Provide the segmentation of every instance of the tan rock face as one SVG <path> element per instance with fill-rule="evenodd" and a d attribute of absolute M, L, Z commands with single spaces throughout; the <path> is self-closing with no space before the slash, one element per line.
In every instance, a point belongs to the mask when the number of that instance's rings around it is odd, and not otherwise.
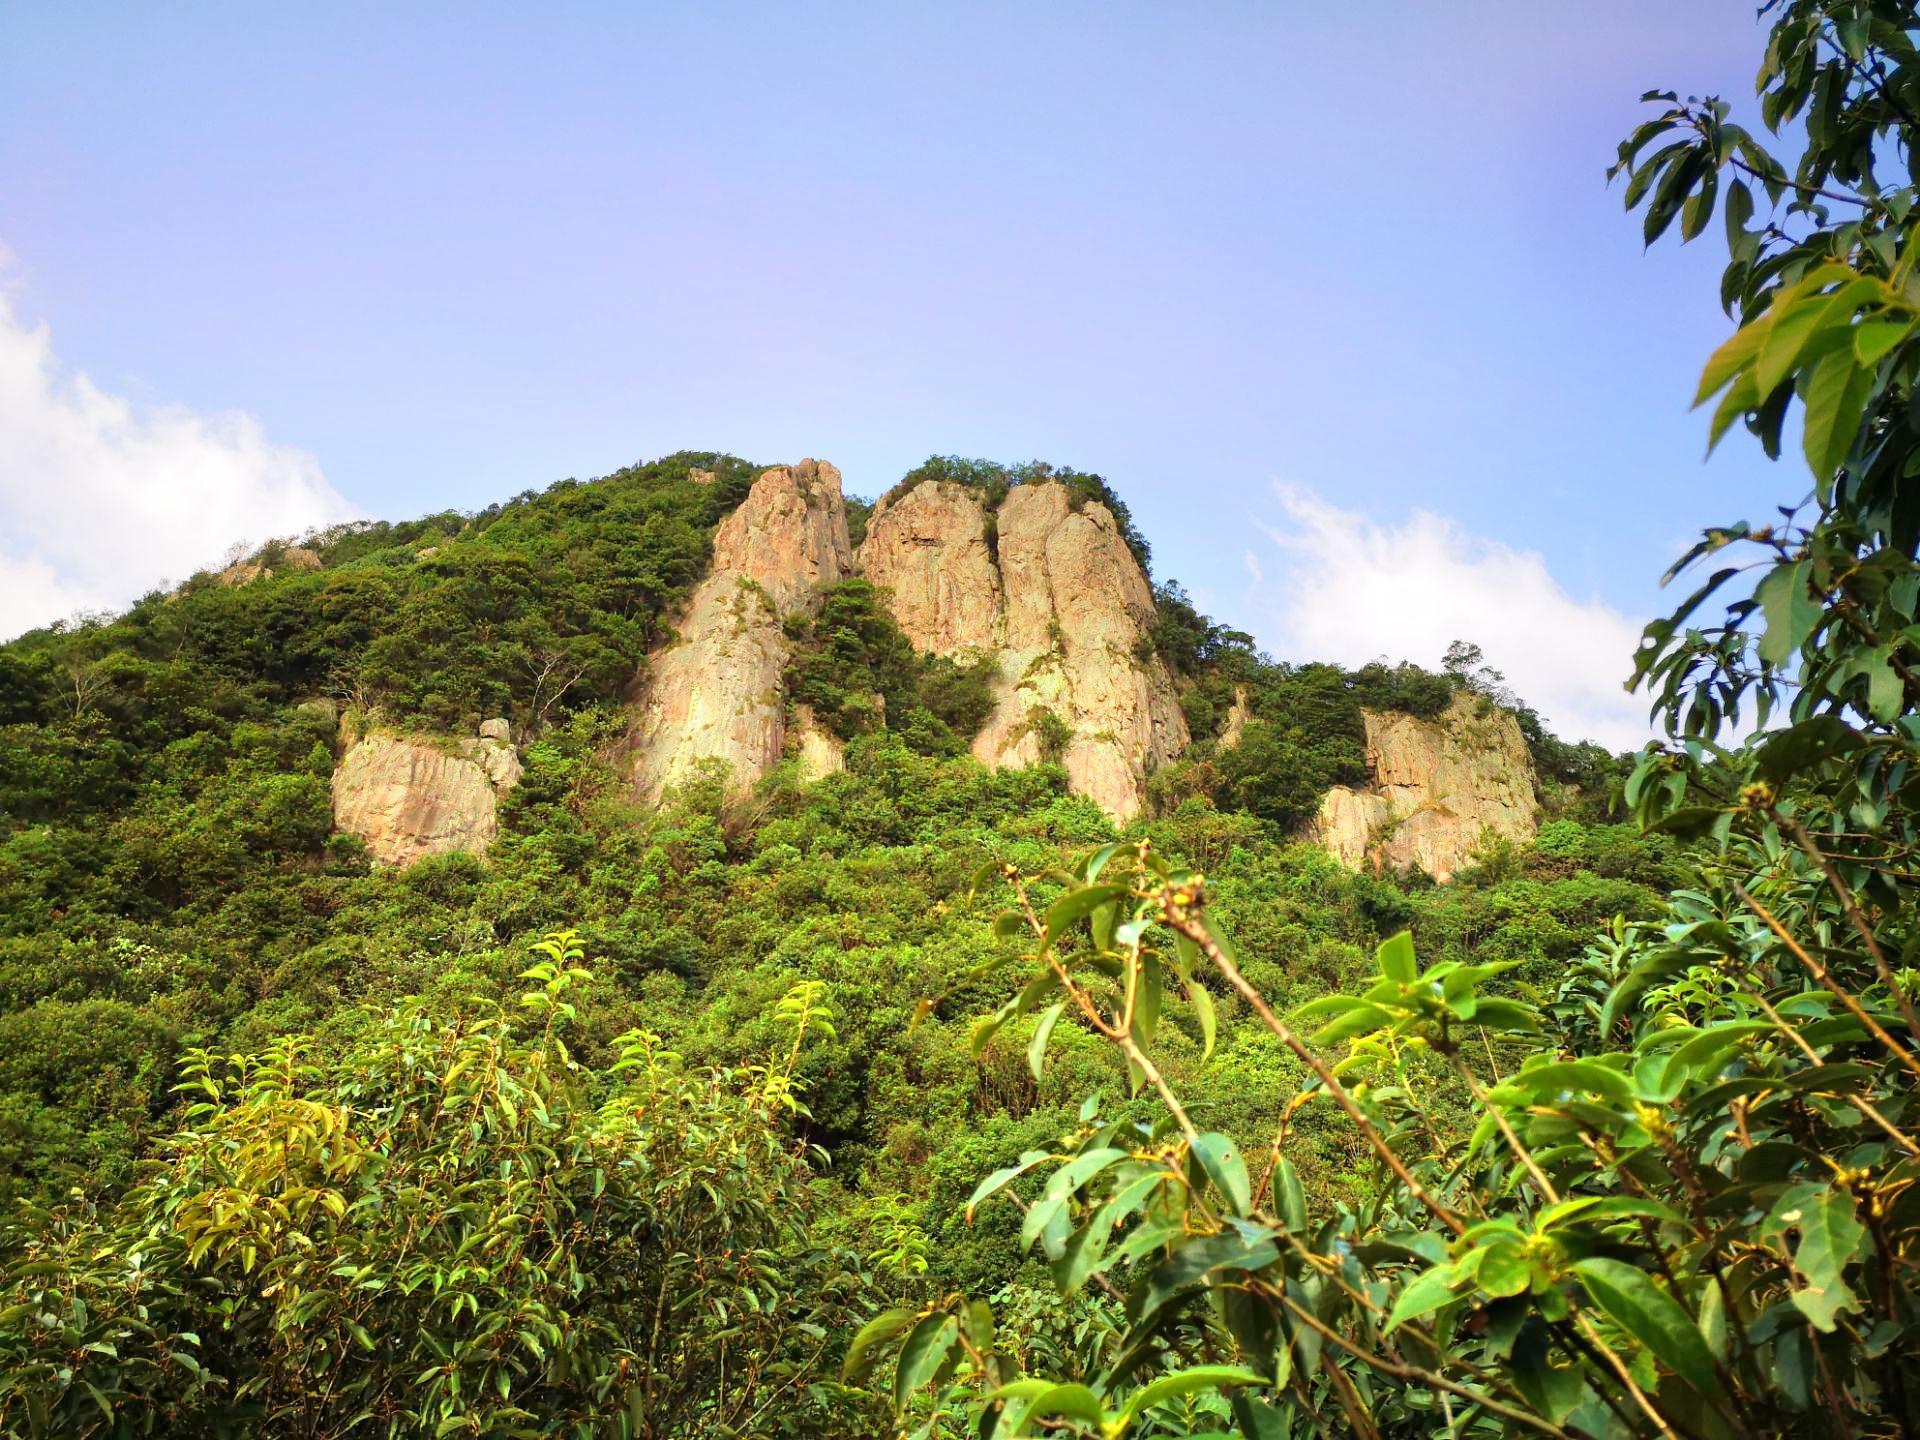
<path fill-rule="evenodd" d="M 845 770 L 845 745 L 838 737 L 819 723 L 810 706 L 799 703 L 793 707 L 792 736 L 801 773 L 807 780 L 816 780 Z"/>
<path fill-rule="evenodd" d="M 1238 745 L 1244 733 L 1245 727 L 1251 717 L 1251 712 L 1248 694 L 1244 686 L 1235 686 L 1234 697 L 1219 739 L 1220 748 L 1227 749 Z"/>
<path fill-rule="evenodd" d="M 277 573 L 309 572 L 322 568 L 321 558 L 315 551 L 297 546 L 287 546 L 282 549 L 278 569 L 250 560 L 237 561 L 219 572 L 216 578 L 221 585 L 230 588 L 238 588 L 262 579 L 270 579 Z"/>
<path fill-rule="evenodd" d="M 995 544 L 987 542 L 987 519 L 977 492 L 948 483 L 925 483 L 873 516 L 860 558 L 867 577 L 891 591 L 891 608 L 902 629 L 921 650 L 994 654 L 1000 670 L 995 709 L 972 747 L 977 758 L 993 766 L 1033 764 L 1043 757 L 1035 711 L 1051 711 L 1071 732 L 1062 757 L 1072 788 L 1122 819 L 1140 811 L 1146 776 L 1184 750 L 1189 738 L 1171 678 L 1157 659 L 1140 662 L 1134 652 L 1155 617 L 1151 590 L 1109 510 L 1094 501 L 1074 511 L 1066 487 L 1050 482 L 1014 487 L 994 517 Z"/>
<path fill-rule="evenodd" d="M 1003 602 L 999 571 L 987 539 L 988 517 L 979 490 L 948 482 L 923 483 L 893 503 L 884 499 L 871 516 L 859 559 L 864 577 L 890 592 L 889 608 L 900 627 L 919 651 L 951 655 L 998 649 Z"/>
<path fill-rule="evenodd" d="M 334 827 L 362 839 L 378 863 L 403 866 L 429 855 L 459 850 L 483 854 L 497 834 L 497 800 L 515 786 L 522 773 L 517 753 L 505 737 L 481 736 L 444 745 L 376 730 L 352 743 L 331 778 Z"/>
<path fill-rule="evenodd" d="M 853 559 L 847 533 L 840 473 L 830 464 L 809 459 L 797 465 L 766 470 L 755 483 L 747 497 L 716 529 L 711 576 L 732 575 L 762 586 L 782 612 L 811 608 L 818 589 L 838 582 L 852 573 Z"/>
<path fill-rule="evenodd" d="M 1365 712 L 1372 784 L 1365 790 L 1336 787 L 1327 794 L 1313 829 L 1315 837 L 1346 864 L 1404 872 L 1418 867 L 1442 882 L 1451 878 L 1489 834 L 1525 842 L 1538 830 L 1535 774 L 1526 742 L 1513 715 L 1462 693 L 1442 715 L 1428 721 L 1399 712 Z"/>
<path fill-rule="evenodd" d="M 831 465 L 811 460 L 763 473 L 740 506 L 716 530 L 711 572 L 695 591 L 677 627 L 676 641 L 653 657 L 634 709 L 628 738 L 634 794 L 646 803 L 657 803 L 667 788 L 693 777 L 705 760 L 725 762 L 736 785 L 751 785 L 781 758 L 785 740 L 783 676 L 789 653 L 781 622 L 785 612 L 814 610 L 819 590 L 846 577 L 853 570 L 839 474 Z"/>

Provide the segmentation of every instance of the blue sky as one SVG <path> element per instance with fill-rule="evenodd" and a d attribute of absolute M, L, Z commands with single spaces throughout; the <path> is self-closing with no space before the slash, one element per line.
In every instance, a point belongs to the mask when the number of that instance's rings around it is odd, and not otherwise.
<path fill-rule="evenodd" d="M 1703 464 L 1704 423 L 1685 408 L 1702 359 L 1729 327 L 1714 301 L 1721 254 L 1708 243 L 1647 253 L 1601 173 L 1650 86 L 1749 96 L 1763 38 L 1747 0 L 1320 5 L 824 5 L 0 6 L 0 534 L 0 634 L 130 595 L 218 558 L 228 543 L 348 512 L 394 518 L 490 500 L 684 447 L 835 461 L 853 492 L 875 494 L 928 452 L 1057 460 L 1108 475 L 1155 546 L 1157 568 L 1285 658 L 1437 657 L 1452 632 L 1477 639 L 1551 719 L 1574 731 L 1630 741 L 1639 706 L 1617 695 L 1632 630 L 1659 603 L 1656 576 L 1700 524 L 1759 512 L 1802 486 L 1737 437 Z"/>

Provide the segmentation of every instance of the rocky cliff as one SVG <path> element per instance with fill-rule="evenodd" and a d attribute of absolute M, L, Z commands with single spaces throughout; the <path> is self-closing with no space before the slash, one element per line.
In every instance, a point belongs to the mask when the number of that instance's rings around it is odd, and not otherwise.
<path fill-rule="evenodd" d="M 887 593 L 890 610 L 905 635 L 922 651 L 950 655 L 969 655 L 1000 650 L 1004 637 L 1004 595 L 989 528 L 990 518 L 979 489 L 936 480 L 919 485 L 895 500 L 883 498 L 870 518 L 858 560 L 864 576 Z"/>
<path fill-rule="evenodd" d="M 1326 794 L 1312 835 L 1347 864 L 1403 872 L 1419 868 L 1441 881 L 1449 880 L 1489 834 L 1519 841 L 1532 839 L 1538 824 L 1534 766 L 1514 715 L 1464 692 L 1440 715 L 1429 720 L 1398 712 L 1365 712 L 1371 785 L 1362 790 L 1338 785 Z"/>
<path fill-rule="evenodd" d="M 735 784 L 752 784 L 780 759 L 786 742 L 786 703 L 783 675 L 790 652 L 781 621 L 788 612 L 811 613 L 820 591 L 853 571 L 839 471 L 824 462 L 809 460 L 765 472 L 716 532 L 711 570 L 692 595 L 677 625 L 675 641 L 651 658 L 637 694 L 628 740 L 633 791 L 638 799 L 655 804 L 668 787 L 692 777 L 704 761 L 724 762 Z"/>
<path fill-rule="evenodd" d="M 425 856 L 458 850 L 483 854 L 497 834 L 497 801 L 517 784 L 522 769 L 505 719 L 486 721 L 476 738 L 434 740 L 404 736 L 376 729 L 350 743 L 331 778 L 335 829 L 360 837 L 378 863 L 405 866 Z"/>
<path fill-rule="evenodd" d="M 1124 821 L 1143 810 L 1148 776 L 1184 753 L 1190 741 L 1175 680 L 1147 643 L 1157 617 L 1150 582 L 1111 510 L 1052 479 L 1014 485 L 993 508 L 983 488 L 931 480 L 879 502 L 856 558 L 850 546 L 839 472 L 813 459 L 764 471 L 714 533 L 711 566 L 678 615 L 672 640 L 649 657 L 630 698 L 624 756 L 634 797 L 649 805 L 714 762 L 744 789 L 789 755 L 810 780 L 845 768 L 843 744 L 785 689 L 793 655 L 787 621 L 817 614 L 824 589 L 859 573 L 876 584 L 902 632 L 919 652 L 991 662 L 993 708 L 971 744 L 975 757 L 996 768 L 1060 760 L 1073 789 Z M 1513 716 L 1466 694 L 1429 721 L 1396 712 L 1365 713 L 1370 784 L 1329 791 L 1311 832 L 1346 863 L 1451 877 L 1488 833 L 1526 840 L 1538 823 L 1530 754 Z M 520 766 L 503 721 L 489 721 L 477 738 L 426 741 L 381 731 L 351 737 L 333 780 L 335 822 L 391 865 L 454 849 L 483 851 L 495 836 L 497 799 L 517 781 Z M 1253 714 L 1248 689 L 1236 687 L 1219 743 L 1233 747 Z"/>
<path fill-rule="evenodd" d="M 875 509 L 859 556 L 863 574 L 888 591 L 894 617 L 917 648 L 942 654 L 991 654 L 999 668 L 995 709 L 973 744 L 975 756 L 992 766 L 1033 764 L 1057 746 L 1072 788 L 1123 819 L 1141 810 L 1146 776 L 1184 750 L 1189 738 L 1172 679 L 1157 658 L 1139 659 L 1140 642 L 1152 625 L 1155 610 L 1147 579 L 1106 506 L 1091 500 L 1076 508 L 1066 486 L 1053 482 L 1016 486 L 991 516 L 978 490 L 933 481 Z"/>

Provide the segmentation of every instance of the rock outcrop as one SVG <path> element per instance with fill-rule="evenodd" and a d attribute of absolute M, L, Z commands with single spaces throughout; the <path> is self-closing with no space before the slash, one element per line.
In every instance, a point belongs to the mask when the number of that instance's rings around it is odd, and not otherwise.
<path fill-rule="evenodd" d="M 297 546 L 286 546 L 281 549 L 277 566 L 270 566 L 257 559 L 236 561 L 220 571 L 216 577 L 221 585 L 230 588 L 242 587 L 257 580 L 272 578 L 276 573 L 293 573 L 314 571 L 323 567 L 321 557 L 312 550 Z"/>
<path fill-rule="evenodd" d="M 656 804 L 665 790 L 694 776 L 705 761 L 724 762 L 737 785 L 750 785 L 782 757 L 785 741 L 784 671 L 790 654 L 781 619 L 790 612 L 812 613 L 820 590 L 848 576 L 853 568 L 839 474 L 831 465 L 810 460 L 766 471 L 716 531 L 712 565 L 678 621 L 675 641 L 652 657 L 638 692 L 628 738 L 633 792 L 642 801 Z"/>
<path fill-rule="evenodd" d="M 816 780 L 845 770 L 845 745 L 837 736 L 820 724 L 811 707 L 803 703 L 794 706 L 791 739 L 801 775 L 808 780 Z"/>
<path fill-rule="evenodd" d="M 1347 864 L 1403 872 L 1418 868 L 1442 882 L 1450 879 L 1490 834 L 1521 842 L 1532 838 L 1539 826 L 1534 769 L 1526 743 L 1513 714 L 1463 692 L 1442 715 L 1427 720 L 1399 712 L 1365 712 L 1371 784 L 1365 789 L 1336 786 L 1326 794 L 1313 829 L 1314 837 Z"/>
<path fill-rule="evenodd" d="M 989 538 L 989 518 L 980 490 L 953 482 L 937 481 L 920 484 L 895 501 L 883 499 L 870 518 L 859 558 L 863 576 L 889 593 L 889 608 L 904 634 L 923 652 L 959 655 L 997 650 L 1002 646 L 1004 601 L 998 565 Z"/>
<path fill-rule="evenodd" d="M 1245 728 L 1252 715 L 1248 693 L 1245 687 L 1236 685 L 1234 689 L 1232 702 L 1219 738 L 1220 749 L 1230 749 L 1238 745 L 1244 734 Z"/>
<path fill-rule="evenodd" d="M 875 510 L 861 552 L 862 571 L 889 592 L 893 615 L 916 648 L 940 654 L 991 654 L 999 668 L 995 709 L 973 744 L 975 756 L 992 766 L 1036 764 L 1056 745 L 1074 791 L 1088 796 L 1119 818 L 1136 815 L 1144 801 L 1146 776 L 1184 750 L 1189 738 L 1171 677 L 1158 659 L 1137 656 L 1155 615 L 1151 589 L 1109 509 L 1094 500 L 1075 508 L 1066 486 L 1053 482 L 1016 486 L 989 520 L 978 491 L 932 481 Z"/>
<path fill-rule="evenodd" d="M 456 740 L 425 739 L 374 729 L 349 745 L 331 778 L 334 828 L 361 838 L 377 862 L 401 867 L 429 855 L 459 850 L 483 854 L 497 834 L 497 802 L 519 781 L 522 771 L 506 720 L 492 720 L 483 725 L 479 736 Z"/>

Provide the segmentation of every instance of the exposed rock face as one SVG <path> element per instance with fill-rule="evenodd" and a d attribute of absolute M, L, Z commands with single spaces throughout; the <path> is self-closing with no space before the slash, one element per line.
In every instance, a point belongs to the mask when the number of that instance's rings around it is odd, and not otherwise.
<path fill-rule="evenodd" d="M 750 785 L 780 759 L 785 742 L 783 672 L 790 652 L 780 621 L 788 611 L 813 612 L 820 591 L 853 571 L 839 473 L 832 465 L 810 460 L 764 472 L 740 506 L 717 528 L 710 574 L 696 589 L 677 627 L 677 640 L 652 658 L 629 732 L 634 794 L 655 804 L 667 788 L 691 778 L 705 760 L 725 761 L 735 784 Z"/>
<path fill-rule="evenodd" d="M 988 517 L 979 490 L 950 482 L 922 483 L 895 502 L 883 500 L 871 516 L 859 557 L 864 577 L 890 592 L 890 609 L 901 629 L 921 651 L 950 655 L 999 649 L 1004 605 L 999 570 L 987 538 Z"/>
<path fill-rule="evenodd" d="M 731 575 L 756 583 L 768 593 L 782 612 L 812 609 L 819 589 L 836 583 L 853 572 L 853 559 L 847 531 L 840 473 L 825 461 L 805 460 L 794 466 L 771 469 L 761 474 L 744 501 L 716 528 L 711 576 Z"/>
<path fill-rule="evenodd" d="M 335 770 L 332 781 L 334 827 L 361 839 L 379 863 L 403 866 L 428 855 L 460 850 L 483 854 L 497 834 L 497 799 L 515 786 L 523 772 L 504 720 L 487 722 L 480 737 L 444 744 L 373 730 L 351 745 Z"/>
<path fill-rule="evenodd" d="M 1399 712 L 1365 712 L 1368 753 L 1373 782 L 1365 791 L 1336 786 L 1324 797 L 1313 835 L 1346 864 L 1401 871 L 1420 868 L 1442 882 L 1449 880 L 1489 833 L 1518 841 L 1532 839 L 1538 824 L 1534 769 L 1524 738 L 1512 713 L 1485 705 L 1478 697 L 1462 693 L 1443 714 L 1428 721 Z"/>
<path fill-rule="evenodd" d="M 320 556 L 312 550 L 297 546 L 287 546 L 282 549 L 277 568 L 252 560 L 237 561 L 223 569 L 216 577 L 221 585 L 230 588 L 241 587 L 261 579 L 270 579 L 277 573 L 294 573 L 318 570 L 323 566 Z"/>
<path fill-rule="evenodd" d="M 845 769 L 845 747 L 842 741 L 819 723 L 810 706 L 799 703 L 793 707 L 793 739 L 801 773 L 807 780 L 816 780 Z"/>
<path fill-rule="evenodd" d="M 995 710 L 974 742 L 974 754 L 989 766 L 1026 765 L 1042 760 L 1045 734 L 1035 712 L 1048 711 L 1065 727 L 1063 760 L 1072 788 L 1123 819 L 1143 805 L 1145 776 L 1183 751 L 1189 738 L 1171 678 L 1157 658 L 1141 662 L 1134 653 L 1155 618 L 1151 589 L 1109 510 L 1095 501 L 1074 510 L 1066 487 L 1050 482 L 1014 487 L 994 517 L 995 542 L 989 545 L 987 519 L 977 492 L 945 483 L 925 483 L 873 515 L 860 556 L 866 575 L 891 591 L 893 614 L 917 648 L 944 653 L 990 653 L 1001 669 Z"/>
<path fill-rule="evenodd" d="M 1251 715 L 1248 693 L 1244 686 L 1235 686 L 1234 697 L 1219 739 L 1221 749 L 1229 749 L 1239 744 Z"/>

